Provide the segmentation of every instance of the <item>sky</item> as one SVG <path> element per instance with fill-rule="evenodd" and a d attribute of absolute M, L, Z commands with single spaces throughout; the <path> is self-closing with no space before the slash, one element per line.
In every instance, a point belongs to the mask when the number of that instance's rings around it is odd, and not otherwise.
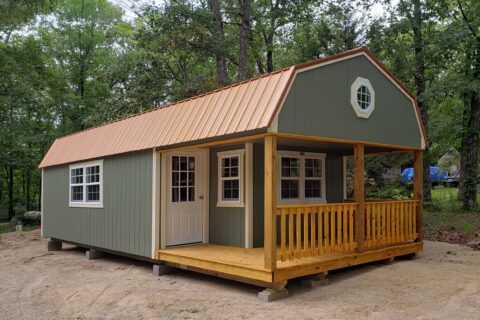
<path fill-rule="evenodd" d="M 132 20 L 135 18 L 135 14 L 131 7 L 138 8 L 145 4 L 160 4 L 164 2 L 164 0 L 108 0 L 111 2 L 123 8 L 124 10 L 124 18 L 127 20 Z M 383 5 L 377 2 L 372 8 L 372 13 L 374 17 L 378 17 L 385 14 L 385 9 Z M 393 6 L 398 4 L 399 0 L 393 0 L 392 2 Z"/>

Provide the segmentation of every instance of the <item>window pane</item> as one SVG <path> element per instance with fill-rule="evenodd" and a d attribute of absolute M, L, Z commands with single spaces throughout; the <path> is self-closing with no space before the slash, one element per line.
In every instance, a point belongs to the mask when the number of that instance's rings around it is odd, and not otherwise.
<path fill-rule="evenodd" d="M 323 160 L 317 159 L 305 159 L 305 176 L 308 177 L 321 177 L 322 175 L 322 171 L 321 161 Z"/>
<path fill-rule="evenodd" d="M 184 202 L 187 201 L 187 188 L 183 188 L 185 187 L 181 188 L 180 189 L 180 202 Z"/>
<path fill-rule="evenodd" d="M 83 201 L 83 186 L 72 186 L 71 189 L 71 201 Z"/>
<path fill-rule="evenodd" d="M 236 180 L 224 180 L 222 183 L 223 190 L 222 194 L 223 200 L 238 201 L 239 199 L 239 180 L 235 179 Z"/>
<path fill-rule="evenodd" d="M 230 169 L 229 167 L 226 167 L 222 168 L 222 177 L 230 177 Z"/>
<path fill-rule="evenodd" d="M 305 180 L 305 198 L 320 198 L 321 196 L 321 181 L 319 180 Z"/>
<path fill-rule="evenodd" d="M 230 165 L 233 167 L 238 167 L 239 163 L 239 161 L 238 157 L 231 157 L 230 160 Z"/>
<path fill-rule="evenodd" d="M 230 176 L 233 177 L 238 177 L 239 173 L 238 171 L 238 167 L 232 167 L 230 170 Z"/>
<path fill-rule="evenodd" d="M 89 183 L 98 183 L 100 180 L 100 173 L 99 175 L 100 170 L 98 165 L 94 166 L 86 167 L 86 182 Z"/>
<path fill-rule="evenodd" d="M 283 178 L 284 177 L 299 177 L 300 175 L 300 167 L 299 165 L 300 163 L 298 158 L 284 157 L 282 157 L 281 164 L 282 162 L 282 167 L 281 169 Z"/>
<path fill-rule="evenodd" d="M 99 201 L 100 199 L 100 185 L 89 185 L 85 188 L 87 188 L 87 201 Z"/>
<path fill-rule="evenodd" d="M 79 184 L 83 183 L 83 168 L 78 168 L 74 169 L 71 169 L 71 184 Z"/>
<path fill-rule="evenodd" d="M 187 172 L 180 172 L 180 185 L 183 186 L 187 186 Z"/>
<path fill-rule="evenodd" d="M 180 170 L 185 171 L 187 170 L 187 157 L 180 157 Z"/>
<path fill-rule="evenodd" d="M 188 175 L 188 185 L 191 186 L 195 186 L 195 172 L 189 172 Z"/>
<path fill-rule="evenodd" d="M 193 157 L 189 157 L 188 160 L 188 170 L 190 171 L 194 171 L 195 169 L 195 158 Z"/>
<path fill-rule="evenodd" d="M 179 202 L 179 188 L 172 188 L 172 202 Z"/>
<path fill-rule="evenodd" d="M 288 180 L 284 179 L 282 180 L 281 181 L 281 198 L 284 199 L 298 199 L 299 197 L 299 181 L 297 180 Z"/>
<path fill-rule="evenodd" d="M 188 190 L 188 201 L 195 201 L 195 188 L 193 187 L 189 187 Z"/>
<path fill-rule="evenodd" d="M 177 156 L 173 156 L 172 159 L 172 169 L 175 170 L 179 170 L 179 157 Z"/>
<path fill-rule="evenodd" d="M 179 173 L 177 172 L 172 172 L 172 186 L 179 186 Z"/>

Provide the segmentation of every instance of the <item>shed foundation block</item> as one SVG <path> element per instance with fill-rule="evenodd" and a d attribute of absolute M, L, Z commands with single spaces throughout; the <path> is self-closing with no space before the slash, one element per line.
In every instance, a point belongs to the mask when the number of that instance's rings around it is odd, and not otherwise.
<path fill-rule="evenodd" d="M 258 293 L 258 298 L 262 301 L 266 302 L 270 302 L 282 299 L 288 297 L 289 291 L 284 287 L 280 289 L 273 289 L 267 288 L 264 290 Z"/>
<path fill-rule="evenodd" d="M 303 286 L 311 289 L 320 286 L 324 286 L 329 284 L 329 280 L 327 277 L 327 272 L 315 275 L 302 279 L 301 283 L 302 285 Z"/>
<path fill-rule="evenodd" d="M 389 265 L 393 264 L 394 260 L 394 257 L 390 257 L 390 258 L 383 260 L 383 262 L 385 265 Z"/>
<path fill-rule="evenodd" d="M 47 250 L 50 251 L 57 251 L 62 250 L 62 242 L 57 240 L 49 240 L 47 243 Z"/>
<path fill-rule="evenodd" d="M 153 272 L 154 276 L 160 276 L 172 273 L 174 270 L 175 269 L 171 267 L 166 265 L 167 264 L 154 264 L 153 267 Z"/>
<path fill-rule="evenodd" d="M 90 260 L 99 259 L 104 257 L 104 253 L 93 249 L 90 249 L 86 251 L 86 256 L 88 260 Z"/>

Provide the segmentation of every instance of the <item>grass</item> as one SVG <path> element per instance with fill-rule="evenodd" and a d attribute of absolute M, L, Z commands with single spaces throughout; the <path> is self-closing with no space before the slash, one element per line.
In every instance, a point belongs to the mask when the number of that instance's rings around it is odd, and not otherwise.
<path fill-rule="evenodd" d="M 464 211 L 461 204 L 458 200 L 458 188 L 447 188 L 439 186 L 432 189 L 432 203 L 425 203 L 424 218 L 424 228 L 426 239 L 435 240 L 466 244 L 467 243 L 480 240 L 480 212 L 470 211 Z"/>
<path fill-rule="evenodd" d="M 10 231 L 10 224 L 1 224 L 0 227 L 0 234 L 5 233 L 11 232 Z M 22 229 L 23 231 L 28 232 L 33 230 L 39 227 L 39 225 L 24 225 Z"/>

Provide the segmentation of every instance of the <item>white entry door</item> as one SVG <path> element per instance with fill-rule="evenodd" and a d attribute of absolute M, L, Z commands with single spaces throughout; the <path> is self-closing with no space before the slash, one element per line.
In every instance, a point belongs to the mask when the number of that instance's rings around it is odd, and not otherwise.
<path fill-rule="evenodd" d="M 166 227 L 166 245 L 168 246 L 202 242 L 203 238 L 203 183 L 204 179 L 203 160 L 203 152 L 183 152 L 168 155 L 167 186 L 167 202 Z"/>

